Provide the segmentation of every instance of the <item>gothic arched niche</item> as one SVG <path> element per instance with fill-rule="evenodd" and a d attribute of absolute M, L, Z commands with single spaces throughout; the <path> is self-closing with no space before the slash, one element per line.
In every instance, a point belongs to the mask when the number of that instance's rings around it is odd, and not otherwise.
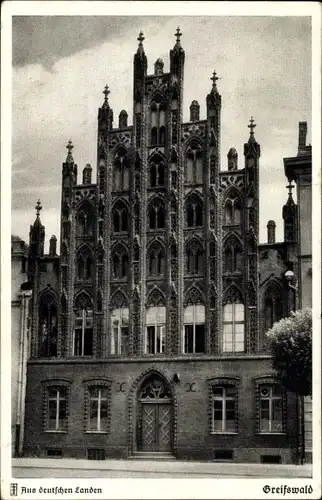
<path fill-rule="evenodd" d="M 121 243 L 117 243 L 112 250 L 112 267 L 113 277 L 117 279 L 118 278 L 123 278 L 127 277 L 129 268 L 129 257 L 127 248 Z"/>
<path fill-rule="evenodd" d="M 224 272 L 229 273 L 241 272 L 243 263 L 243 250 L 242 245 L 239 239 L 235 234 L 230 234 L 224 242 L 223 248 L 223 252 Z"/>
<path fill-rule="evenodd" d="M 165 225 L 165 212 L 164 203 L 162 199 L 155 197 L 149 203 L 148 207 L 149 227 L 151 229 L 164 229 Z"/>
<path fill-rule="evenodd" d="M 185 201 L 185 221 L 187 227 L 197 227 L 203 225 L 203 203 L 201 197 L 195 192 L 191 192 L 187 197 Z"/>
<path fill-rule="evenodd" d="M 152 374 L 146 378 L 140 386 L 138 392 L 138 398 L 141 400 L 154 399 L 152 400 L 159 399 L 166 399 L 168 400 L 172 398 L 170 385 L 159 375 L 157 374 Z"/>
<path fill-rule="evenodd" d="M 224 293 L 224 298 L 223 302 L 224 304 L 231 303 L 239 303 L 243 304 L 244 302 L 242 294 L 238 287 L 234 284 L 233 284 L 228 287 Z"/>
<path fill-rule="evenodd" d="M 93 279 L 93 270 L 94 266 L 92 250 L 87 245 L 83 245 L 82 247 L 78 249 L 76 257 L 77 266 L 77 279 L 81 281 L 87 281 Z"/>
<path fill-rule="evenodd" d="M 186 147 L 186 158 L 185 162 L 186 166 L 185 171 L 185 182 L 189 184 L 201 184 L 203 181 L 203 158 L 202 147 L 200 143 L 195 139 L 191 139 Z"/>
<path fill-rule="evenodd" d="M 187 240 L 185 245 L 186 249 L 186 273 L 191 275 L 202 274 L 204 267 L 204 250 L 202 245 L 200 241 L 196 238 L 192 238 Z"/>
<path fill-rule="evenodd" d="M 128 230 L 128 221 L 129 217 L 128 210 L 127 206 L 124 200 L 118 199 L 113 205 L 112 210 L 112 214 L 113 228 L 114 232 L 124 232 Z"/>
<path fill-rule="evenodd" d="M 155 287 L 148 293 L 146 304 L 147 307 L 158 307 L 162 306 L 164 307 L 166 303 L 164 295 L 159 288 Z"/>
<path fill-rule="evenodd" d="M 38 319 L 39 357 L 57 357 L 57 297 L 50 291 L 46 291 L 41 294 L 39 301 Z"/>
<path fill-rule="evenodd" d="M 154 154 L 149 160 L 149 183 L 150 187 L 163 187 L 165 183 L 165 165 L 161 155 L 157 154 Z"/>
<path fill-rule="evenodd" d="M 236 188 L 230 188 L 225 194 L 223 198 L 223 202 L 224 222 L 225 225 L 240 225 L 242 221 L 242 207 L 241 196 Z"/>
<path fill-rule="evenodd" d="M 114 154 L 113 169 L 113 190 L 118 191 L 129 190 L 129 161 L 127 151 L 125 147 L 122 145 L 117 147 Z"/>
<path fill-rule="evenodd" d="M 76 223 L 76 233 L 77 237 L 92 237 L 94 233 L 94 208 L 92 204 L 87 200 L 85 200 L 80 203 L 77 210 Z"/>
<path fill-rule="evenodd" d="M 117 290 L 112 296 L 110 301 L 111 309 L 118 309 L 126 307 L 128 307 L 128 301 L 126 296 L 125 293 L 120 290 Z"/>
<path fill-rule="evenodd" d="M 271 280 L 268 284 L 265 291 L 263 305 L 264 309 L 265 325 L 265 331 L 267 331 L 272 327 L 274 323 L 280 320 L 283 316 L 283 298 L 282 287 L 280 283 L 276 280 Z"/>
<path fill-rule="evenodd" d="M 200 289 L 196 286 L 191 286 L 185 293 L 185 298 L 184 302 L 185 306 L 194 305 L 201 304 L 199 305 L 204 305 L 204 298 L 202 293 Z"/>
<path fill-rule="evenodd" d="M 165 258 L 165 254 L 164 247 L 158 241 L 154 241 L 149 247 L 147 253 L 147 265 L 149 276 L 161 276 L 164 274 Z"/>

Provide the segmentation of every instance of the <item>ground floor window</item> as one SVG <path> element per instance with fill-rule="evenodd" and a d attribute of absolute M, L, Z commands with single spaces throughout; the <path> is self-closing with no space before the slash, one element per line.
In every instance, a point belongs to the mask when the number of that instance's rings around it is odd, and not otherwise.
<path fill-rule="evenodd" d="M 283 403 L 282 388 L 277 384 L 267 384 L 259 386 L 259 429 L 260 433 L 278 433 L 283 432 Z"/>
<path fill-rule="evenodd" d="M 89 401 L 88 424 L 88 431 L 107 432 L 108 428 L 108 389 L 103 387 L 97 387 L 89 387 L 88 391 L 89 393 Z"/>
<path fill-rule="evenodd" d="M 236 389 L 234 385 L 228 386 L 213 386 L 212 391 L 212 432 L 219 433 L 227 433 L 236 432 L 236 422 L 237 418 L 236 411 Z"/>
<path fill-rule="evenodd" d="M 51 431 L 62 431 L 66 430 L 67 426 L 67 389 L 64 387 L 48 387 L 47 390 L 47 407 L 46 430 Z"/>

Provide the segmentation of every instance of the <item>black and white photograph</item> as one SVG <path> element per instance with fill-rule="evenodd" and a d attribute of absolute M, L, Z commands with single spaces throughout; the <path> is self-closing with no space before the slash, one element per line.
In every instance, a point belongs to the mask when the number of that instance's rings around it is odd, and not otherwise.
<path fill-rule="evenodd" d="M 321 498 L 321 128 L 320 71 L 321 13 L 318 2 L 288 2 L 92 2 L 27 2 L 7 2 L 5 10 L 2 56 L 10 75 L 2 85 L 2 142 L 4 146 L 1 171 L 2 351 L 2 461 L 6 461 L 6 477 L 1 478 L 2 498 L 14 498 Z"/>

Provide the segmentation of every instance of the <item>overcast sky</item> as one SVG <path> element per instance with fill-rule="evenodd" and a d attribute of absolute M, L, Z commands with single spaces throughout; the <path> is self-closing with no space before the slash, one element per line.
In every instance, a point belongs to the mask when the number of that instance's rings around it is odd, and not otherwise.
<path fill-rule="evenodd" d="M 132 125 L 133 55 L 136 51 L 138 31 L 142 29 L 146 38 L 144 44 L 148 62 L 148 72 L 152 73 L 155 60 L 161 56 L 165 62 L 165 73 L 169 68 L 169 52 L 175 42 L 175 31 L 178 25 L 183 33 L 181 42 L 186 54 L 184 93 L 184 120 L 189 121 L 189 105 L 193 99 L 199 100 L 201 120 L 206 117 L 205 98 L 211 87 L 211 78 L 214 68 L 220 78 L 217 84 L 222 100 L 221 168 L 227 168 L 227 151 L 233 146 L 238 150 L 240 168 L 244 167 L 243 144 L 249 139 L 248 120 L 252 114 L 256 123 L 255 136 L 261 146 L 260 173 L 260 241 L 266 243 L 266 224 L 269 219 L 275 219 L 277 226 L 277 240 L 283 239 L 282 206 L 287 198 L 286 181 L 283 168 L 283 157 L 297 155 L 298 121 L 308 121 L 308 142 L 311 142 L 311 26 L 309 17 L 108 17 L 71 17 L 42 17 L 13 17 L 13 67 L 12 174 L 12 232 L 28 241 L 29 225 L 35 220 L 35 203 L 40 197 L 43 207 L 41 219 L 46 228 L 46 249 L 51 234 L 59 235 L 61 165 L 66 156 L 65 144 L 71 138 L 74 145 L 73 155 L 79 169 L 79 183 L 82 170 L 86 163 L 91 163 L 95 172 L 97 120 L 97 109 L 103 102 L 102 90 L 107 82 L 111 90 L 110 103 L 114 111 L 114 123 L 117 127 L 119 111 L 126 108 Z"/>

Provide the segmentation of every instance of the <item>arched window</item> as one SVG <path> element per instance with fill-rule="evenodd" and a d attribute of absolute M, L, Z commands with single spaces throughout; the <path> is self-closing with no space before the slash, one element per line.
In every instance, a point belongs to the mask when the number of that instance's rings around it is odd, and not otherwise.
<path fill-rule="evenodd" d="M 205 307 L 199 304 L 195 304 L 187 306 L 184 310 L 184 338 L 183 345 L 184 353 L 205 353 Z"/>
<path fill-rule="evenodd" d="M 241 246 L 238 240 L 234 237 L 230 237 L 224 245 L 224 273 L 232 273 L 241 272 L 243 263 L 242 250 Z"/>
<path fill-rule="evenodd" d="M 238 196 L 232 197 L 234 196 L 231 196 L 226 199 L 224 206 L 224 223 L 227 225 L 240 225 L 241 223 L 241 204 L 240 199 Z"/>
<path fill-rule="evenodd" d="M 187 274 L 194 275 L 198 274 L 202 274 L 203 270 L 203 249 L 200 243 L 195 240 L 186 242 L 186 263 Z"/>
<path fill-rule="evenodd" d="M 129 344 L 129 309 L 125 307 L 121 308 L 113 309 L 111 313 L 111 354 L 122 355 L 128 354 Z"/>
<path fill-rule="evenodd" d="M 223 314 L 223 352 L 243 352 L 245 348 L 244 329 L 245 320 L 244 313 L 244 304 L 236 301 L 229 301 L 224 305 Z"/>
<path fill-rule="evenodd" d="M 166 307 L 149 307 L 146 311 L 146 324 L 145 347 L 145 354 L 157 354 L 165 352 L 165 336 L 166 314 Z"/>
<path fill-rule="evenodd" d="M 38 320 L 39 344 L 39 357 L 57 357 L 57 304 L 54 298 L 51 294 L 46 294 L 41 297 L 39 303 L 39 316 Z"/>
<path fill-rule="evenodd" d="M 88 202 L 84 202 L 79 208 L 77 213 L 76 222 L 76 233 L 77 237 L 92 237 L 94 233 L 94 211 L 92 206 Z"/>
<path fill-rule="evenodd" d="M 112 254 L 113 274 L 114 279 L 121 279 L 127 277 L 128 273 L 128 253 L 124 246 L 122 245 L 117 245 L 113 250 Z"/>
<path fill-rule="evenodd" d="M 264 307 L 265 327 L 265 331 L 267 331 L 272 327 L 274 323 L 280 320 L 283 316 L 283 301 L 281 291 L 279 287 L 274 283 L 270 283 L 265 291 L 264 300 Z"/>
<path fill-rule="evenodd" d="M 151 146 L 156 146 L 157 144 L 158 139 L 157 138 L 157 127 L 152 127 L 151 132 Z"/>
<path fill-rule="evenodd" d="M 113 227 L 114 232 L 120 232 L 127 231 L 128 229 L 128 211 L 126 206 L 122 201 L 118 201 L 113 207 L 112 211 Z"/>
<path fill-rule="evenodd" d="M 152 229 L 163 229 L 165 225 L 165 212 L 163 202 L 159 199 L 154 199 L 150 204 L 148 209 L 149 215 L 149 228 Z"/>
<path fill-rule="evenodd" d="M 93 261 L 91 253 L 88 248 L 83 248 L 78 252 L 77 257 L 77 279 L 83 281 L 91 280 L 93 277 Z"/>
<path fill-rule="evenodd" d="M 197 143 L 190 145 L 187 150 L 186 159 L 185 182 L 189 184 L 201 184 L 203 181 L 203 158 L 201 146 Z"/>
<path fill-rule="evenodd" d="M 113 181 L 113 187 L 114 191 L 121 191 L 129 189 L 129 164 L 127 155 L 125 149 L 120 149 L 116 154 L 114 158 Z"/>
<path fill-rule="evenodd" d="M 150 187 L 160 187 L 164 186 L 165 178 L 165 173 L 164 164 L 161 158 L 157 157 L 151 161 L 149 174 L 149 179 Z"/>
<path fill-rule="evenodd" d="M 150 140 L 151 146 L 161 146 L 161 147 L 165 145 L 166 133 L 165 124 L 166 126 L 166 111 L 163 104 L 161 104 L 162 98 L 161 96 L 156 96 L 154 101 L 151 105 L 150 118 L 151 136 Z"/>
<path fill-rule="evenodd" d="M 203 225 L 203 206 L 202 202 L 199 197 L 193 194 L 188 197 L 185 203 L 186 219 L 186 223 L 187 227 L 198 227 Z"/>
<path fill-rule="evenodd" d="M 164 273 L 164 250 L 161 245 L 157 244 L 153 244 L 150 248 L 148 252 L 148 269 L 150 277 L 155 276 L 162 276 Z"/>
<path fill-rule="evenodd" d="M 74 328 L 73 351 L 73 356 L 92 356 L 93 342 L 93 309 L 89 298 L 84 293 L 76 300 L 75 309 L 75 321 Z"/>

